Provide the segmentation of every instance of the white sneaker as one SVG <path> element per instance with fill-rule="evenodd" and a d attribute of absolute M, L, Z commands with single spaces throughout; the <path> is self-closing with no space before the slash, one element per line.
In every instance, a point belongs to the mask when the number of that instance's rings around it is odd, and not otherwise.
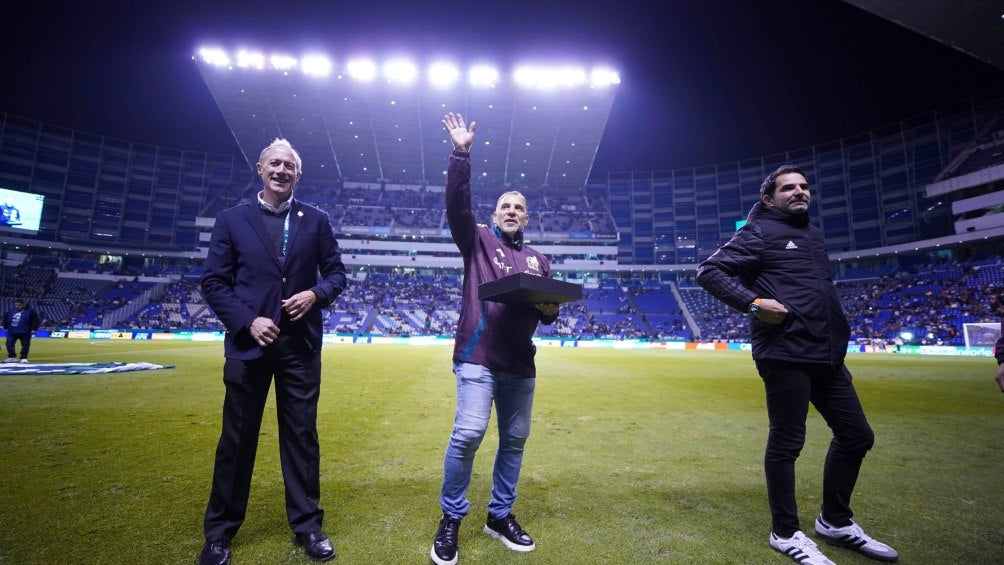
<path fill-rule="evenodd" d="M 28 363 L 28 360 L 26 358 L 22 358 L 19 363 L 26 364 Z"/>
<path fill-rule="evenodd" d="M 18 361 L 16 357 L 9 357 L 4 360 L 4 363 L 15 363 Z"/>
<path fill-rule="evenodd" d="M 772 548 L 790 557 L 792 560 L 801 565 L 837 565 L 825 556 L 818 548 L 815 542 L 810 539 L 801 531 L 796 531 L 790 539 L 782 539 L 772 532 L 770 535 L 769 542 Z"/>
<path fill-rule="evenodd" d="M 860 526 L 853 522 L 848 526 L 838 528 L 826 523 L 820 515 L 815 522 L 815 531 L 827 542 L 836 545 L 846 547 L 859 552 L 866 556 L 880 561 L 893 562 L 898 561 L 898 554 L 895 549 L 865 534 Z"/>

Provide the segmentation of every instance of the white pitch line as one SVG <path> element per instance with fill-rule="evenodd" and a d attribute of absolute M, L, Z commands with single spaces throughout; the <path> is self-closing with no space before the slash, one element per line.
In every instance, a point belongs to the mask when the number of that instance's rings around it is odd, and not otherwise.
<path fill-rule="evenodd" d="M 106 358 L 111 354 L 107 352 L 100 353 L 67 355 L 61 355 L 57 357 L 40 357 L 32 356 L 32 361 L 40 362 L 60 362 L 67 359 L 79 359 L 103 357 Z M 123 351 L 115 352 L 114 355 L 145 355 L 178 352 L 192 352 L 194 348 L 171 348 L 167 349 L 157 349 L 145 351 Z M 103 343 L 93 343 L 90 345 L 106 345 Z"/>

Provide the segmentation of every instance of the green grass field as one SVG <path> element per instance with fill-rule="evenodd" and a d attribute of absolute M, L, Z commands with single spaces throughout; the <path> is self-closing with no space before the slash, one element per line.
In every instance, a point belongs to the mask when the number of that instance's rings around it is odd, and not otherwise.
<path fill-rule="evenodd" d="M 769 519 L 761 463 L 767 424 L 762 387 L 747 353 L 543 349 L 538 352 L 539 374 L 534 419 L 515 511 L 538 545 L 534 553 L 515 554 L 482 533 L 495 441 L 491 431 L 478 457 L 470 495 L 474 509 L 461 528 L 460 561 L 467 564 L 706 563 L 782 564 L 790 561 L 768 548 Z M 213 453 L 220 429 L 222 345 L 99 341 L 34 340 L 32 361 L 143 361 L 176 365 L 176 369 L 95 376 L 0 377 L 0 563 L 23 564 L 193 563 L 202 544 L 201 522 L 210 484 Z M 895 546 L 906 564 L 1003 563 L 1004 557 L 1004 396 L 995 388 L 993 359 L 853 355 L 848 362 L 878 442 L 863 466 L 855 497 L 856 518 L 874 535 Z M 443 454 L 452 422 L 455 385 L 448 348 L 387 345 L 327 345 L 319 422 L 326 528 L 342 562 L 372 564 L 425 563 L 439 517 L 438 498 Z M 284 513 L 273 403 L 269 402 L 263 429 L 248 518 L 233 545 L 235 565 L 309 562 L 292 544 Z M 809 437 L 798 467 L 802 527 L 809 532 L 819 503 L 821 467 L 830 434 L 817 413 L 810 413 Z M 821 546 L 839 564 L 873 563 L 851 551 Z"/>

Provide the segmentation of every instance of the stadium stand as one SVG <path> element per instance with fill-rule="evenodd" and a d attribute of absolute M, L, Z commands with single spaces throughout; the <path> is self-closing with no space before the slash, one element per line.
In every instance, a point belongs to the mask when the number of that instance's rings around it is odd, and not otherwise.
<path fill-rule="evenodd" d="M 888 264 L 847 269 L 835 284 L 852 328 L 852 340 L 862 344 L 903 342 L 930 345 L 963 345 L 962 324 L 998 320 L 999 313 L 993 311 L 989 297 L 1004 285 L 1004 258 L 998 256 L 965 262 L 939 262 L 915 265 L 898 270 Z M 222 327 L 205 304 L 198 289 L 198 271 L 176 264 L 160 271 L 186 274 L 160 278 L 160 284 L 97 272 L 83 273 L 37 265 L 55 262 L 30 256 L 20 266 L 0 266 L 3 284 L 3 304 L 9 307 L 16 295 L 31 300 L 41 314 L 44 328 L 94 328 L 221 331 Z M 693 283 L 693 272 L 686 272 L 678 282 L 646 278 L 604 279 L 584 290 L 582 301 L 566 304 L 557 324 L 539 327 L 539 335 L 572 339 L 642 339 L 661 341 L 741 342 L 748 339 L 748 318 L 717 301 Z M 459 274 L 402 272 L 376 269 L 356 273 L 335 308 L 326 312 L 325 331 L 342 334 L 399 336 L 451 335 L 457 321 L 461 279 Z M 67 260 L 61 266 L 80 267 L 85 262 Z"/>

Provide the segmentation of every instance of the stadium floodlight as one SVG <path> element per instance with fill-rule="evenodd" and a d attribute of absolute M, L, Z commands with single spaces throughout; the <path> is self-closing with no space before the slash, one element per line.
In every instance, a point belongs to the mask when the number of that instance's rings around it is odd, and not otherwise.
<path fill-rule="evenodd" d="M 449 87 L 456 83 L 460 75 L 459 69 L 454 64 L 443 62 L 432 63 L 427 72 L 427 77 L 430 84 L 437 87 Z"/>
<path fill-rule="evenodd" d="M 469 69 L 468 81 L 471 86 L 480 87 L 493 87 L 498 81 L 499 77 L 499 73 L 496 68 L 486 65 L 475 65 Z"/>
<path fill-rule="evenodd" d="M 370 59 L 354 59 L 349 61 L 346 68 L 348 75 L 354 79 L 364 82 L 371 82 L 376 76 L 376 64 Z"/>
<path fill-rule="evenodd" d="M 301 69 L 304 74 L 315 76 L 326 76 L 330 74 L 333 65 L 330 59 L 322 55 L 306 55 L 301 62 Z"/>
<path fill-rule="evenodd" d="M 583 68 L 570 66 L 554 67 L 520 66 L 513 72 L 513 80 L 520 86 L 531 88 L 551 89 L 557 87 L 572 87 L 584 84 L 586 80 L 586 74 Z"/>
<path fill-rule="evenodd" d="M 405 59 L 390 59 L 383 64 L 383 75 L 386 80 L 391 83 L 410 84 L 414 82 L 418 74 L 418 69 L 414 63 Z"/>
<path fill-rule="evenodd" d="M 608 68 L 594 68 L 591 73 L 590 78 L 590 84 L 594 87 L 604 87 L 621 83 L 618 72 Z"/>
<path fill-rule="evenodd" d="M 571 87 L 583 85 L 586 81 L 586 71 L 580 67 L 562 67 L 555 70 L 554 74 L 556 83 L 561 86 L 566 86 Z"/>
<path fill-rule="evenodd" d="M 215 66 L 226 67 L 231 64 L 230 58 L 226 51 L 220 48 L 206 47 L 199 49 L 199 56 L 207 63 Z"/>
<path fill-rule="evenodd" d="M 264 69 L 265 57 L 263 53 L 253 51 L 241 50 L 237 52 L 236 61 L 236 66 L 240 68 L 249 68 Z"/>
<path fill-rule="evenodd" d="M 526 87 L 532 87 L 536 85 L 541 78 L 539 69 L 531 67 L 522 66 L 513 71 L 513 78 L 516 84 Z"/>
<path fill-rule="evenodd" d="M 291 56 L 278 54 L 273 54 L 270 58 L 270 63 L 273 69 L 285 71 L 295 68 L 297 64 L 297 59 Z"/>

